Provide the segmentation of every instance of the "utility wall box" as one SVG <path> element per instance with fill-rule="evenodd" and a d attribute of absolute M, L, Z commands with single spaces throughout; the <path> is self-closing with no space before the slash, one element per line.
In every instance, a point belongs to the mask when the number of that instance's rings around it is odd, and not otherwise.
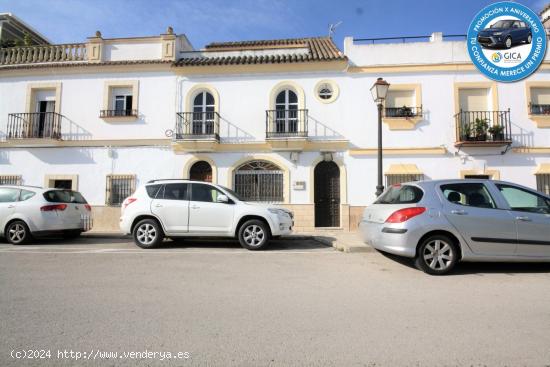
<path fill-rule="evenodd" d="M 306 188 L 306 182 L 304 181 L 294 181 L 293 184 L 293 189 L 296 190 L 305 190 Z"/>

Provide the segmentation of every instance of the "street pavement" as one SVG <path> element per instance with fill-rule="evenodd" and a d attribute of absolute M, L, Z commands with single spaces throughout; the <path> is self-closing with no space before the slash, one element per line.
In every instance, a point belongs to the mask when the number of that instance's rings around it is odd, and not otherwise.
<path fill-rule="evenodd" d="M 134 246 L 129 238 L 87 238 L 69 241 L 49 240 L 22 246 L 0 245 L 0 366 L 376 366 L 550 366 L 550 264 L 461 264 L 454 275 L 433 278 L 418 271 L 407 261 L 376 252 L 345 253 L 312 239 L 277 240 L 267 251 L 251 252 L 240 248 L 235 241 L 219 240 L 204 241 L 184 240 L 153 250 L 143 250 Z M 50 351 L 50 358 L 16 359 L 30 351 Z"/>

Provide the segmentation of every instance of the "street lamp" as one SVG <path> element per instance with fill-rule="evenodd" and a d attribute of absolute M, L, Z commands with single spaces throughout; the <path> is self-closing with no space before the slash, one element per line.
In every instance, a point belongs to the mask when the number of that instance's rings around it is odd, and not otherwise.
<path fill-rule="evenodd" d="M 381 195 L 384 189 L 382 178 L 382 171 L 383 167 L 382 160 L 382 113 L 383 103 L 386 97 L 387 92 L 389 88 L 390 84 L 382 78 L 378 78 L 376 82 L 373 85 L 370 90 L 374 101 L 377 105 L 378 109 L 378 180 L 376 188 L 376 195 L 377 197 Z"/>

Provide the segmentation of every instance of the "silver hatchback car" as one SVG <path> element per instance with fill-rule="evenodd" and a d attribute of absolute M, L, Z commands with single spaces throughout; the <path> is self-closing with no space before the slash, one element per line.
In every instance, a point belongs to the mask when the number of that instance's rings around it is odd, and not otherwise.
<path fill-rule="evenodd" d="M 465 179 L 461 180 L 441 180 L 413 182 L 390 186 L 371 206 L 365 209 L 360 225 L 360 229 L 365 242 L 378 250 L 415 259 L 416 266 L 427 273 L 435 275 L 447 274 L 460 261 L 550 261 L 550 197 L 526 187 L 502 181 Z"/>

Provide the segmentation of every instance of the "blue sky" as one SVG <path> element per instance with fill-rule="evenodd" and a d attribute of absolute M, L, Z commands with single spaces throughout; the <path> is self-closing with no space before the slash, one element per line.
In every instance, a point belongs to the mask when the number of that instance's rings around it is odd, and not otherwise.
<path fill-rule="evenodd" d="M 55 43 L 81 42 L 99 30 L 105 38 L 154 35 L 163 33 L 168 25 L 172 25 L 176 33 L 185 33 L 196 49 L 210 42 L 219 41 L 284 38 L 327 35 L 329 23 L 343 22 L 333 37 L 341 49 L 344 36 L 353 36 L 357 38 L 427 35 L 437 30 L 447 34 L 465 34 L 472 18 L 480 9 L 494 1 L 476 0 L 293 0 L 148 0 L 0 0 L 0 12 L 12 12 Z M 550 0 L 526 0 L 520 2 L 537 12 Z"/>

